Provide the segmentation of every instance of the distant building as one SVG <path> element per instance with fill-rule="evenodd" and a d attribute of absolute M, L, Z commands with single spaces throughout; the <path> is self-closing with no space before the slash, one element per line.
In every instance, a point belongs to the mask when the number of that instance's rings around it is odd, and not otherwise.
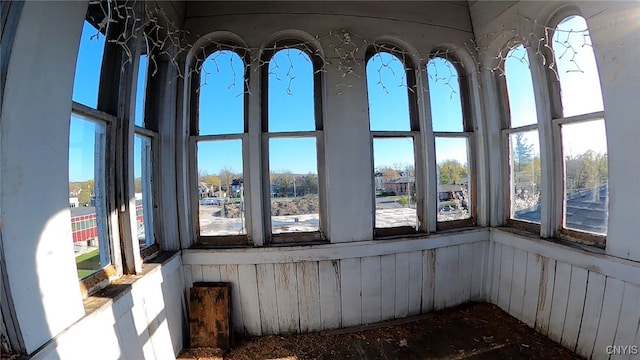
<path fill-rule="evenodd" d="M 239 179 L 233 179 L 231 185 L 231 197 L 240 197 L 241 192 L 243 185 L 243 179 L 241 178 Z"/>
<path fill-rule="evenodd" d="M 393 193 L 396 195 L 410 195 L 411 189 L 415 183 L 415 177 L 409 176 L 401 176 L 401 177 L 391 180 L 384 182 L 384 190 L 387 192 Z"/>
<path fill-rule="evenodd" d="M 69 206 L 70 208 L 74 208 L 79 207 L 79 198 L 77 197 L 70 197 L 69 200 Z"/>

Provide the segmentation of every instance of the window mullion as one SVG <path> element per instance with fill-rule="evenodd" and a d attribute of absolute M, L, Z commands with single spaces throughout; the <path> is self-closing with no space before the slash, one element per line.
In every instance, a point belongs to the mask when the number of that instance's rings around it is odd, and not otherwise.
<path fill-rule="evenodd" d="M 157 132 L 144 128 L 138 126 L 134 126 L 134 133 L 137 134 L 144 136 L 148 138 L 153 139 L 157 138 Z"/>
<path fill-rule="evenodd" d="M 263 228 L 265 240 L 262 240 L 262 245 L 271 241 L 272 237 L 271 210 L 271 182 L 270 175 L 271 171 L 269 162 L 269 147 L 270 133 L 262 133 L 261 140 L 262 168 L 262 183 L 263 187 L 262 191 L 263 199 L 263 213 Z"/>
<path fill-rule="evenodd" d="M 562 198 L 558 198 L 562 184 L 562 161 L 558 140 L 559 129 L 551 121 L 552 116 L 551 101 L 544 68 L 539 62 L 533 49 L 527 48 L 530 61 L 530 66 L 538 123 L 538 134 L 540 141 L 541 181 L 541 197 L 540 236 L 546 238 L 555 236 L 563 212 L 561 208 Z"/>

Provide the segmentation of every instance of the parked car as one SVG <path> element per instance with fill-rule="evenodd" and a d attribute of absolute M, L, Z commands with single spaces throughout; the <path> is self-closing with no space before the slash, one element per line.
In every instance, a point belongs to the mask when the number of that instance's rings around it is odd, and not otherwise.
<path fill-rule="evenodd" d="M 223 199 L 217 198 L 205 198 L 201 200 L 201 204 L 206 206 L 213 205 L 223 205 L 221 204 L 225 201 Z"/>

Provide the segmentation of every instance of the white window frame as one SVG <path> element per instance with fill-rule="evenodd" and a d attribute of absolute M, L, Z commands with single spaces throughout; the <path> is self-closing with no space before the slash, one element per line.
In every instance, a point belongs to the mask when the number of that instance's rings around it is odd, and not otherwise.
<path fill-rule="evenodd" d="M 250 208 L 252 195 L 250 191 L 246 191 L 249 187 L 250 170 L 249 159 L 248 105 L 248 86 L 250 71 L 247 55 L 239 52 L 237 44 L 231 43 L 225 45 L 220 45 L 213 48 L 203 49 L 204 59 L 195 64 L 197 76 L 191 76 L 191 95 L 190 108 L 191 121 L 189 143 L 190 162 L 189 166 L 190 180 L 189 196 L 192 215 L 190 219 L 197 246 L 212 247 L 247 246 L 251 245 L 252 220 Z M 197 146 L 199 142 L 216 141 L 222 140 L 240 140 L 242 144 L 243 173 L 245 209 L 245 234 L 239 235 L 201 235 L 200 231 L 198 181 Z M 197 93 L 200 86 L 201 70 L 205 60 L 218 51 L 231 51 L 237 54 L 243 62 L 244 68 L 244 108 L 243 133 L 211 135 L 199 135 L 199 97 Z"/>
<path fill-rule="evenodd" d="M 158 240 L 158 213 L 155 208 L 154 204 L 159 195 L 156 189 L 155 180 L 157 172 L 157 168 L 154 164 L 159 164 L 159 160 L 156 154 L 158 145 L 158 132 L 152 128 L 156 126 L 155 121 L 147 116 L 148 85 L 150 81 L 150 68 L 151 62 L 148 61 L 145 77 L 142 104 L 143 110 L 142 114 L 143 126 L 139 126 L 135 124 L 135 116 L 131 116 L 130 122 L 133 124 L 133 132 L 130 150 L 133 154 L 135 150 L 135 140 L 136 136 L 146 139 L 149 145 L 141 147 L 141 175 L 143 200 L 142 198 L 143 212 L 145 215 L 145 228 L 148 224 L 151 233 L 150 236 L 153 241 L 149 242 L 145 229 L 146 246 L 140 248 L 140 256 L 144 260 L 156 254 L 161 249 Z M 136 74 L 134 82 L 137 89 L 138 79 L 142 75 L 139 71 L 139 65 L 143 54 L 141 50 L 137 57 L 134 73 Z M 132 212 L 136 219 L 136 235 L 135 239 L 137 240 L 137 210 L 134 206 Z M 136 101 L 131 105 L 132 110 L 130 113 L 135 114 Z M 146 182 L 143 174 L 148 174 L 148 178 Z M 130 174 L 135 182 L 135 173 Z M 139 47 L 143 47 L 140 42 Z"/>
<path fill-rule="evenodd" d="M 556 75 L 557 69 L 541 63 L 534 49 L 524 44 L 515 43 L 505 50 L 507 52 L 519 45 L 525 46 L 529 62 L 538 119 L 538 123 L 510 129 L 508 104 L 506 100 L 502 101 L 504 113 L 501 135 L 502 139 L 503 191 L 506 200 L 504 205 L 506 212 L 504 219 L 506 225 L 534 233 L 543 238 L 558 238 L 602 248 L 606 245 L 606 235 L 597 234 L 565 228 L 565 179 L 561 129 L 563 125 L 575 124 L 606 119 L 605 112 L 601 111 L 566 117 L 562 115 L 562 103 L 560 95 L 560 82 Z M 532 130 L 538 131 L 540 150 L 541 172 L 541 219 L 539 224 L 511 219 L 510 206 L 512 195 L 509 167 L 509 135 Z M 547 27 L 555 29 L 561 21 L 570 16 L 583 16 L 573 11 L 560 11 L 549 24 L 555 25 Z M 547 64 L 555 64 L 555 54 L 548 49 L 541 49 Z M 551 42 L 553 30 L 545 34 Z M 506 82 L 500 82 L 502 90 L 506 92 Z"/>
<path fill-rule="evenodd" d="M 297 44 L 303 42 L 292 39 L 288 39 L 264 48 L 275 50 L 263 53 L 262 74 L 262 120 L 261 148 L 262 153 L 263 226 L 266 242 L 276 244 L 295 244 L 324 243 L 328 242 L 326 228 L 326 197 L 324 156 L 323 107 L 323 100 L 322 96 L 323 82 L 318 55 L 307 48 L 302 47 L 298 48 Z M 271 139 L 294 139 L 297 138 L 315 138 L 316 146 L 319 206 L 319 220 L 318 231 L 306 232 L 293 232 L 273 233 L 271 223 L 271 199 L 269 153 L 269 143 Z M 316 130 L 308 131 L 284 131 L 270 132 L 268 128 L 269 120 L 268 116 L 269 64 L 278 51 L 285 50 L 277 47 L 287 45 L 306 54 L 311 62 L 313 67 L 314 126 Z"/>
<path fill-rule="evenodd" d="M 425 234 L 429 232 L 431 222 L 428 213 L 427 199 L 427 181 L 425 165 L 427 157 L 423 149 L 425 127 L 421 121 L 418 106 L 418 97 L 415 91 L 409 90 L 419 88 L 419 72 L 409 55 L 403 56 L 399 55 L 400 51 L 398 46 L 378 43 L 375 47 L 369 47 L 366 57 L 365 66 L 377 54 L 385 52 L 395 57 L 404 66 L 407 85 L 407 95 L 410 131 L 385 131 L 369 130 L 370 136 L 372 169 L 375 169 L 373 151 L 373 144 L 375 139 L 394 138 L 398 139 L 405 138 L 411 138 L 413 142 L 414 152 L 415 186 L 416 196 L 416 228 L 408 226 L 381 228 L 376 227 L 376 198 L 372 197 L 373 230 L 374 238 L 381 238 L 405 235 L 420 234 Z M 372 187 L 371 192 L 375 194 L 375 176 L 372 172 Z M 371 123 L 369 118 L 369 129 Z"/>
<path fill-rule="evenodd" d="M 552 201 L 556 216 L 552 216 L 550 224 L 552 227 L 549 231 L 552 236 L 579 243 L 605 248 L 607 235 L 593 233 L 567 228 L 564 225 L 566 217 L 565 186 L 564 155 L 561 128 L 564 125 L 576 124 L 602 120 L 606 123 L 605 111 L 599 111 L 572 116 L 564 116 L 560 93 L 562 85 L 557 75 L 556 61 L 555 54 L 547 50 L 546 57 L 552 60 L 553 68 L 547 68 L 545 81 L 549 84 L 546 88 L 550 93 L 549 110 L 551 121 L 552 147 L 554 163 L 552 164 L 553 170 L 557 175 L 553 176 L 554 197 Z M 568 8 L 555 14 L 547 27 L 553 29 L 548 33 L 551 42 L 557 26 L 568 17 L 577 16 L 582 17 L 587 23 L 587 19 L 573 8 Z M 593 59 L 596 60 L 596 55 L 592 44 Z M 598 68 L 598 79 L 602 79 Z"/>
<path fill-rule="evenodd" d="M 435 195 L 433 200 L 429 204 L 429 212 L 436 214 L 431 219 L 435 222 L 437 230 L 446 230 L 455 228 L 468 227 L 475 225 L 477 217 L 477 192 L 476 179 L 475 134 L 471 117 L 470 88 L 467 76 L 463 70 L 460 60 L 456 57 L 451 55 L 451 52 L 445 49 L 437 49 L 427 61 L 424 68 L 426 69 L 430 60 L 437 57 L 449 61 L 456 71 L 458 76 L 462 117 L 463 132 L 455 132 L 433 131 L 433 125 L 431 128 L 434 153 L 432 171 L 434 175 L 432 178 L 435 182 Z M 469 176 L 469 194 L 470 200 L 469 204 L 470 218 L 466 219 L 443 221 L 437 221 L 439 194 L 437 188 L 439 180 L 437 174 L 437 164 L 435 154 L 436 150 L 435 145 L 437 138 L 464 138 L 467 142 L 467 151 Z M 429 111 L 431 123 L 434 121 L 431 107 L 426 111 Z M 425 70 L 426 76 L 429 76 L 428 71 Z M 428 80 L 425 85 L 428 87 Z"/>
<path fill-rule="evenodd" d="M 114 143 L 117 121 L 116 117 L 102 111 L 94 109 L 74 101 L 72 105 L 72 115 L 77 116 L 85 120 L 104 125 L 105 129 L 105 139 L 98 144 L 100 151 L 95 152 L 101 157 L 100 162 L 104 164 L 104 168 L 95 170 L 98 175 L 94 180 L 96 184 L 100 181 L 104 181 L 105 196 L 104 209 L 99 210 L 96 205 L 96 217 L 99 211 L 104 211 L 106 227 L 102 230 L 98 224 L 98 230 L 107 243 L 99 242 L 99 248 L 102 263 L 106 251 L 110 254 L 109 264 L 103 267 L 92 274 L 80 280 L 81 293 L 84 297 L 104 286 L 106 282 L 123 274 L 123 264 L 120 246 L 121 241 L 120 236 L 118 213 L 115 204 L 115 178 L 110 166 L 115 155 Z M 98 218 L 95 219 L 99 223 Z"/>

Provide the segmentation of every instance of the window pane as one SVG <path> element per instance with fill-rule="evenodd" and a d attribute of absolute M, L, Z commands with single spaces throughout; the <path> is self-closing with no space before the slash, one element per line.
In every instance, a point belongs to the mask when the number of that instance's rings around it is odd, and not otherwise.
<path fill-rule="evenodd" d="M 511 218 L 513 219 L 536 223 L 540 223 L 541 213 L 540 193 L 541 185 L 540 149 L 538 133 L 537 130 L 510 134 L 509 138 L 510 150 L 511 203 Z"/>
<path fill-rule="evenodd" d="M 427 67 L 433 131 L 440 132 L 460 132 L 464 131 L 461 98 L 461 93 L 458 72 L 452 63 L 444 58 L 437 57 L 432 59 L 428 62 Z"/>
<path fill-rule="evenodd" d="M 229 50 L 219 50 L 208 56 L 203 64 L 200 76 L 199 101 L 199 135 L 210 135 L 243 133 L 245 128 L 244 102 L 245 82 L 244 62 L 237 53 Z"/>
<path fill-rule="evenodd" d="M 197 148 L 198 187 L 200 200 L 199 211 L 200 235 L 206 236 L 246 234 L 243 175 L 242 140 L 222 140 L 218 141 L 198 141 Z"/>
<path fill-rule="evenodd" d="M 371 131 L 410 131 L 410 121 L 408 97 L 408 91 L 405 66 L 399 58 L 389 53 L 384 52 L 380 52 L 371 57 L 367 63 L 366 69 L 370 124 Z"/>
<path fill-rule="evenodd" d="M 268 99 L 268 131 L 273 132 L 300 131 L 316 131 L 315 118 L 314 89 L 314 69 L 310 57 L 303 51 L 296 49 L 286 49 L 276 52 L 269 62 Z"/>
<path fill-rule="evenodd" d="M 538 123 L 537 114 L 531 74 L 529 66 L 529 59 L 526 50 L 521 44 L 509 51 L 505 63 L 505 70 L 510 116 L 510 127 L 513 128 Z"/>
<path fill-rule="evenodd" d="M 144 115 L 146 95 L 147 76 L 148 64 L 148 56 L 144 54 L 140 56 L 136 92 L 135 115 L 135 125 L 142 127 L 144 127 Z"/>
<path fill-rule="evenodd" d="M 154 244 L 153 207 L 151 182 L 152 178 L 151 167 L 151 140 L 147 137 L 136 134 L 134 142 L 134 177 L 136 205 L 137 235 L 140 247 L 144 248 Z"/>
<path fill-rule="evenodd" d="M 83 27 L 78 55 L 76 65 L 72 100 L 92 108 L 97 108 L 98 90 L 103 55 L 104 51 L 105 39 L 104 35 L 95 28 L 89 22 L 85 21 Z"/>
<path fill-rule="evenodd" d="M 603 110 L 603 104 L 599 77 L 590 37 L 586 22 L 581 16 L 572 16 L 563 20 L 557 27 L 553 37 L 553 49 L 557 65 L 558 76 L 560 81 L 563 116 L 566 117 L 595 112 Z"/>
<path fill-rule="evenodd" d="M 271 195 L 271 217 L 272 233 L 299 232 L 310 232 L 319 230 L 319 188 L 317 166 L 316 138 L 274 138 L 269 140 L 270 191 Z"/>
<path fill-rule="evenodd" d="M 471 217 L 471 212 L 470 207 L 471 201 L 469 189 L 468 142 L 467 138 L 452 138 L 436 137 L 435 141 L 436 151 L 436 157 L 438 176 L 438 208 L 437 221 L 448 221 L 453 220 L 466 219 Z"/>
<path fill-rule="evenodd" d="M 374 138 L 373 143 L 374 166 L 375 170 L 374 179 L 376 196 L 375 228 L 385 228 L 405 226 L 417 227 L 416 200 L 414 146 L 412 138 Z"/>
<path fill-rule="evenodd" d="M 597 120 L 588 122 L 562 125 L 561 130 L 562 136 L 565 178 L 565 228 L 601 234 L 607 234 L 608 204 L 608 162 L 606 137 L 604 120 Z"/>
<path fill-rule="evenodd" d="M 69 178 L 70 202 L 79 205 L 71 208 L 72 235 L 76 257 L 78 276 L 81 279 L 110 264 L 110 248 L 107 223 L 105 160 L 106 150 L 106 129 L 104 125 L 75 115 L 71 115 L 69 153 Z M 87 224 L 95 221 L 95 225 L 87 226 Z"/>

